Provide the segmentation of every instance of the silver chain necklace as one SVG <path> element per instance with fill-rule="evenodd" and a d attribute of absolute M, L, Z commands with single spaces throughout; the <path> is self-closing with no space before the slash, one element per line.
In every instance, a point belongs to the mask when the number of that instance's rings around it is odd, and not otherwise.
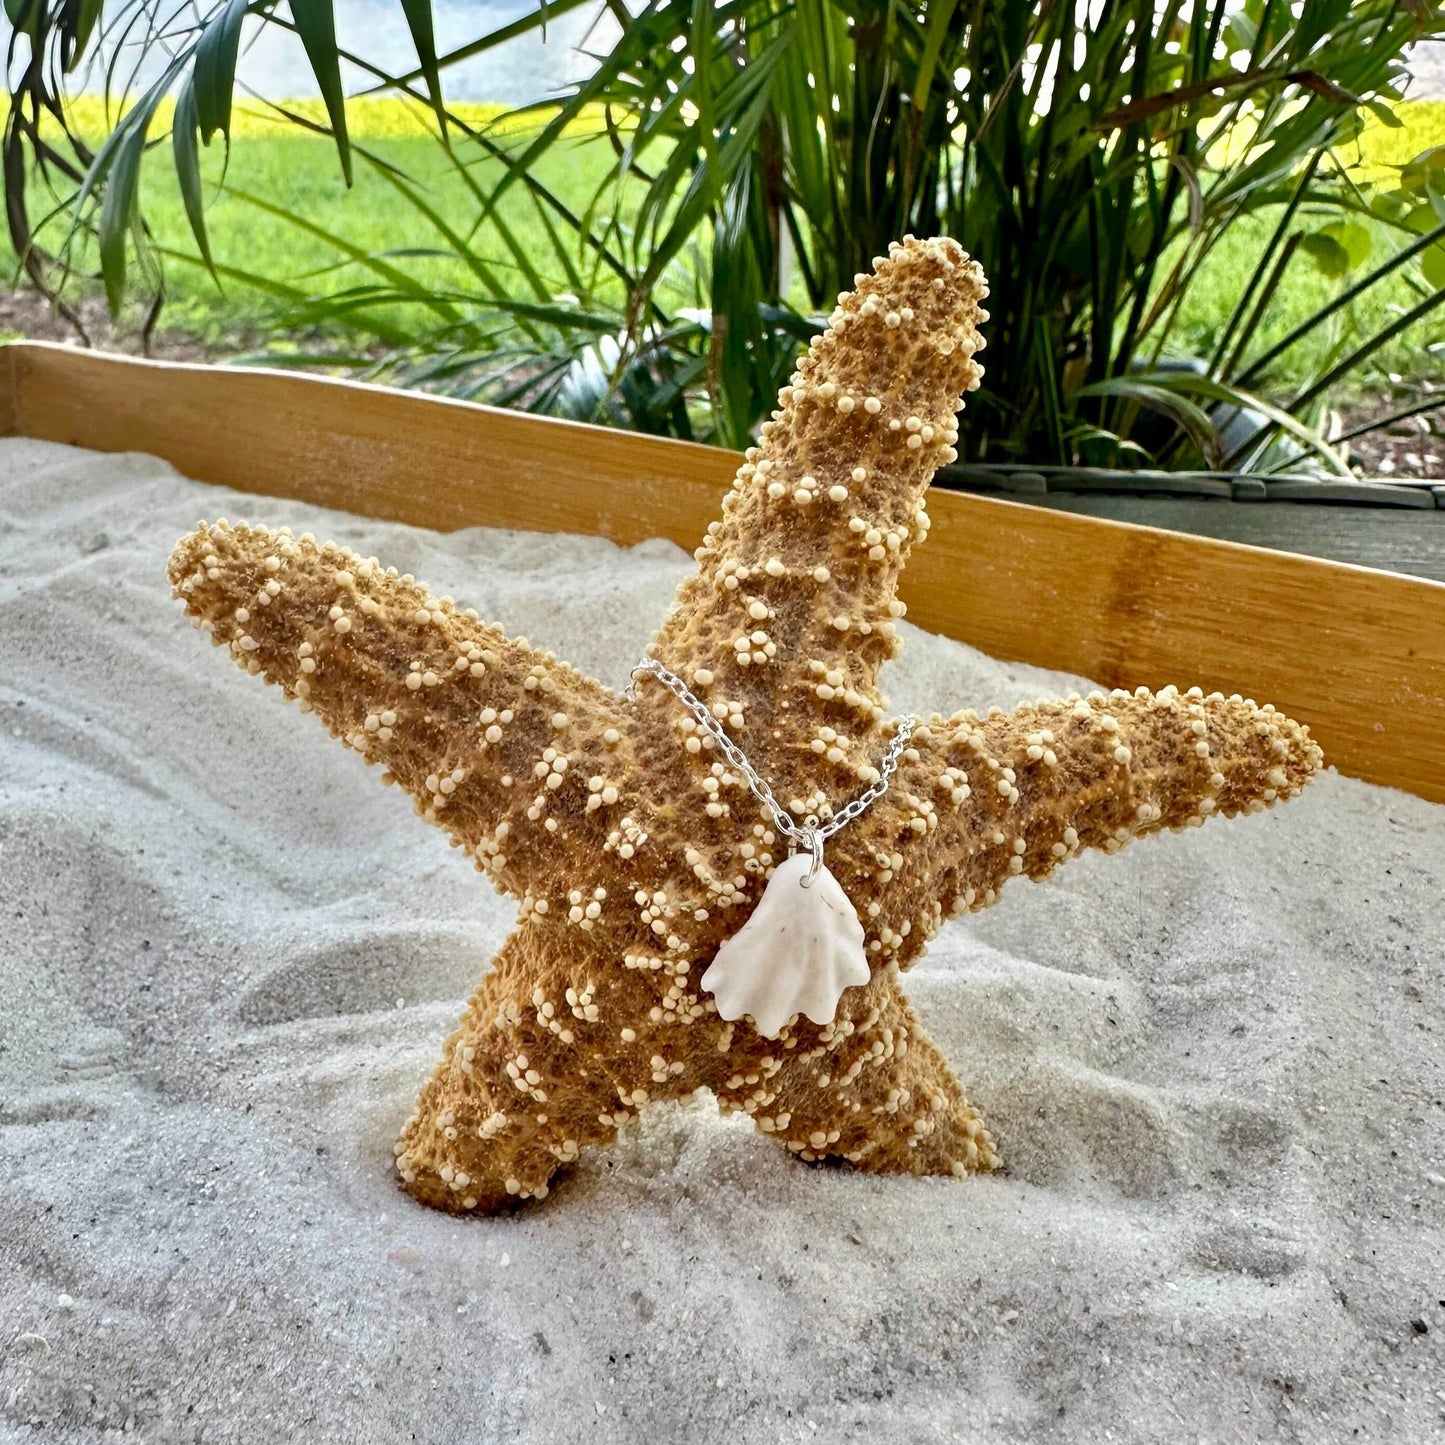
<path fill-rule="evenodd" d="M 800 849 L 810 852 L 812 865 L 802 886 L 810 887 L 823 867 L 823 844 L 886 794 L 915 725 L 913 717 L 901 717 L 884 755 L 879 777 L 824 822 L 812 813 L 799 825 L 778 802 L 769 785 L 707 707 L 680 678 L 655 659 L 648 658 L 632 670 L 633 680 L 643 673 L 654 677 L 686 706 L 700 727 L 711 736 L 728 762 L 743 776 L 751 791 L 771 817 L 779 833 L 788 839 L 790 856 Z"/>

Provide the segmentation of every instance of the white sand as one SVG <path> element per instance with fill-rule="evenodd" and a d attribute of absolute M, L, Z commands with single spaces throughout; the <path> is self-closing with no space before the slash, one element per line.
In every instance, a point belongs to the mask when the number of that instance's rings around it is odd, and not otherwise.
<path fill-rule="evenodd" d="M 689 561 L 675 546 L 480 531 L 444 536 L 203 488 L 156 462 L 12 440 L 0 443 L 0 1440 L 409 1441 L 1421 1441 L 1445 1439 L 1445 808 L 1329 774 L 1290 807 L 1073 863 L 1042 886 L 1015 883 L 992 913 L 948 927 L 910 979 L 911 996 L 1000 1138 L 1009 1173 L 980 1181 L 883 1178 L 806 1167 L 706 1102 L 649 1112 L 612 1153 L 586 1159 L 549 1201 L 511 1218 L 455 1220 L 417 1207 L 391 1185 L 391 1145 L 422 1077 L 513 912 L 395 791 L 184 624 L 163 577 L 172 541 L 202 515 L 285 522 L 373 551 L 620 686 Z M 994 661 L 912 629 L 888 683 L 900 708 L 1016 702 L 1070 681 Z"/>

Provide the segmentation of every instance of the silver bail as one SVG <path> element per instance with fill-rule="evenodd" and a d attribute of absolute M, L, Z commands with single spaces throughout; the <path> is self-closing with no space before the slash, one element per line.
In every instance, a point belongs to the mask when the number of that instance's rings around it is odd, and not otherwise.
<path fill-rule="evenodd" d="M 823 867 L 824 836 L 817 827 L 808 827 L 800 830 L 797 841 L 811 853 L 811 867 L 806 877 L 800 880 L 800 886 L 806 889 L 811 887 L 817 878 Z"/>

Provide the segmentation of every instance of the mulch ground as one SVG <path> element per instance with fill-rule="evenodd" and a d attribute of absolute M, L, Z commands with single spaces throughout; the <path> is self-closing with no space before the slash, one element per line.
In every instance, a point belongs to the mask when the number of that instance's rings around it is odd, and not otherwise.
<path fill-rule="evenodd" d="M 1352 440 L 1349 444 L 1353 455 L 1368 476 L 1389 479 L 1445 479 L 1445 394 L 1442 394 L 1442 409 L 1436 413 L 1418 416 Z M 1379 415 L 1410 405 L 1412 398 L 1402 396 L 1344 415 L 1346 429 Z"/>
<path fill-rule="evenodd" d="M 226 354 L 226 348 L 207 347 L 192 336 L 172 330 L 159 330 L 147 340 L 134 328 L 118 332 L 112 324 L 104 301 L 97 297 L 84 299 L 74 304 L 80 328 L 54 310 L 48 301 L 35 290 L 23 288 L 0 294 L 0 336 L 15 336 L 79 346 L 90 345 L 97 349 L 169 360 L 192 361 L 213 361 Z"/>

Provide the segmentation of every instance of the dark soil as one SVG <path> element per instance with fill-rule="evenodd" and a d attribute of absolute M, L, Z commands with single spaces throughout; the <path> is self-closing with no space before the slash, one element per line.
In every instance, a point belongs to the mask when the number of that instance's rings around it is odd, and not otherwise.
<path fill-rule="evenodd" d="M 206 345 L 190 335 L 176 330 L 158 330 L 147 339 L 137 328 L 116 331 L 101 298 L 89 298 L 73 303 L 79 327 L 57 312 L 43 296 L 33 289 L 23 288 L 0 294 L 0 338 L 13 337 L 56 342 L 79 347 L 90 345 L 95 349 L 179 361 L 213 361 L 242 348 Z"/>
<path fill-rule="evenodd" d="M 1445 392 L 1441 392 L 1440 411 L 1420 415 L 1353 439 L 1348 443 L 1352 457 L 1362 466 L 1366 475 L 1383 479 L 1445 479 Z M 1346 431 L 1376 416 L 1402 409 L 1425 397 L 1395 396 L 1347 411 L 1343 417 Z"/>

